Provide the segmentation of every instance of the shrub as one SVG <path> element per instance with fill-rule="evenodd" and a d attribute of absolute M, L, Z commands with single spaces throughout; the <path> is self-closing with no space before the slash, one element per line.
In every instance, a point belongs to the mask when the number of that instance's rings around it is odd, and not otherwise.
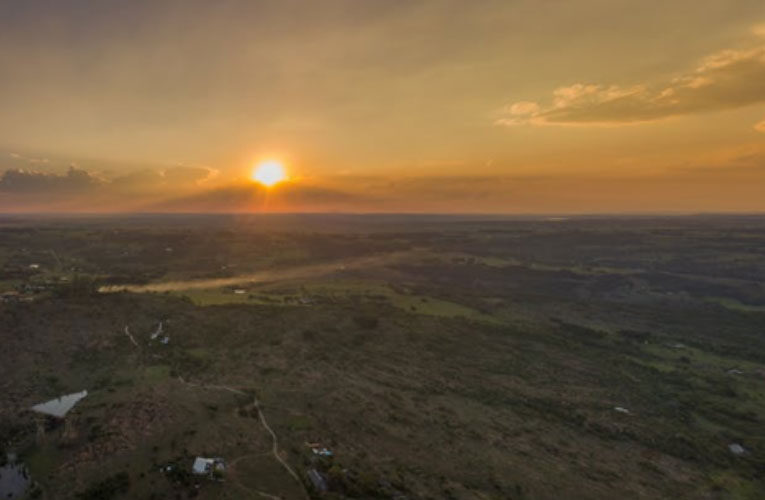
<path fill-rule="evenodd" d="M 373 329 L 377 327 L 379 323 L 379 318 L 372 316 L 364 315 L 366 316 L 355 316 L 353 319 L 356 324 L 360 327 L 366 329 Z"/>
<path fill-rule="evenodd" d="M 121 493 L 126 493 L 130 487 L 130 480 L 129 475 L 125 472 L 120 472 L 109 477 L 90 486 L 84 491 L 77 494 L 76 498 L 80 500 L 107 500 L 112 498 Z"/>

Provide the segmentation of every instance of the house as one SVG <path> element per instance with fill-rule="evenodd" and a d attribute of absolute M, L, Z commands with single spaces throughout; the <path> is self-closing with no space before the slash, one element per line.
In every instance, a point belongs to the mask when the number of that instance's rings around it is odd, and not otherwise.
<path fill-rule="evenodd" d="M 56 427 L 61 423 L 65 424 L 62 436 L 63 441 L 71 441 L 77 437 L 77 428 L 78 414 L 70 415 L 72 409 L 84 398 L 88 395 L 88 390 L 61 396 L 43 403 L 37 404 L 29 409 L 39 415 L 36 419 L 38 444 L 42 442 L 45 438 L 47 428 L 50 426 Z"/>
<path fill-rule="evenodd" d="M 26 498 L 26 492 L 31 482 L 30 476 L 26 468 L 23 464 L 16 463 L 15 457 L 11 457 L 9 453 L 6 465 L 0 466 L 0 498 L 12 500 Z"/>
<path fill-rule="evenodd" d="M 327 457 L 332 457 L 334 453 L 330 450 L 326 448 L 321 448 L 316 447 L 312 448 L 312 450 L 315 455 L 317 455 Z"/>
<path fill-rule="evenodd" d="M 731 452 L 735 455 L 739 456 L 743 455 L 747 453 L 747 450 L 741 445 L 737 443 L 731 443 L 728 447 Z"/>
<path fill-rule="evenodd" d="M 221 458 L 214 458 L 196 457 L 192 467 L 192 473 L 196 475 L 202 475 L 212 477 L 217 473 L 219 474 L 225 471 L 225 461 Z"/>
<path fill-rule="evenodd" d="M 83 391 L 62 396 L 34 406 L 30 408 L 33 411 L 44 415 L 61 419 L 65 418 L 67 414 L 81 399 L 85 398 L 88 394 L 88 390 L 83 390 Z"/>

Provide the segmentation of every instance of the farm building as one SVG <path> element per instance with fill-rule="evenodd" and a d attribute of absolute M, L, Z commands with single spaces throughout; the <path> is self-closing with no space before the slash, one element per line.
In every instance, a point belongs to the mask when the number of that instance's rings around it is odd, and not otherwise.
<path fill-rule="evenodd" d="M 225 461 L 221 458 L 214 458 L 196 457 L 192 467 L 192 473 L 196 475 L 202 475 L 211 477 L 217 473 L 222 473 L 225 469 Z"/>

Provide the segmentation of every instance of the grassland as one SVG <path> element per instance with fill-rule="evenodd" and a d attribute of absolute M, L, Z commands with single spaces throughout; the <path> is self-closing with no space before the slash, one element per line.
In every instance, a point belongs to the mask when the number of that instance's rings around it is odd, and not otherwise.
<path fill-rule="evenodd" d="M 326 498 L 658 498 L 759 499 L 765 489 L 765 220 L 756 218 L 572 219 L 555 224 L 537 220 L 441 218 L 323 218 L 261 220 L 183 217 L 62 221 L 10 219 L 0 224 L 1 290 L 17 290 L 21 295 L 0 304 L 1 364 L 0 444 L 19 453 L 47 498 L 75 498 L 128 478 L 127 493 L 113 492 L 113 498 L 302 498 L 316 495 L 306 473 L 314 468 L 327 478 Z M 39 441 L 30 406 L 45 399 L 84 389 L 90 393 L 71 416 L 72 434 L 53 424 Z M 144 293 L 97 293 L 101 285 L 161 283 L 225 278 L 227 285 Z M 196 455 L 225 457 L 228 464 L 224 482 L 192 478 L 189 466 Z M 274 456 L 272 438 L 260 421 L 263 415 L 278 438 L 277 455 L 300 474 L 298 483 Z M 315 443 L 334 451 L 333 458 L 317 457 L 305 443 Z M 289 270 L 319 265 L 327 272 L 300 277 Z M 161 321 L 167 345 L 150 337 Z M 247 277 L 265 270 L 271 280 L 248 281 Z M 744 454 L 731 453 L 730 444 L 742 445 Z"/>

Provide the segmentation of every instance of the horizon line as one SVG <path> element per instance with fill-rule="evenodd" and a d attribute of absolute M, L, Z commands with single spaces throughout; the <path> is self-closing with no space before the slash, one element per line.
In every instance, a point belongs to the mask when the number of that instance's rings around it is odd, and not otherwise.
<path fill-rule="evenodd" d="M 298 211 L 252 212 L 238 211 L 186 212 L 182 211 L 152 212 L 145 211 L 105 212 L 70 211 L 62 212 L 36 212 L 32 211 L 6 212 L 0 211 L 0 217 L 12 217 L 35 216 L 62 218 L 73 216 L 88 217 L 151 216 L 313 216 L 401 216 L 405 217 L 426 216 L 453 217 L 543 217 L 547 218 L 566 217 L 596 217 L 600 216 L 613 217 L 687 217 L 710 216 L 765 216 L 765 210 L 760 211 L 639 211 L 607 212 L 411 212 L 377 211 L 352 212 L 338 211 Z"/>

